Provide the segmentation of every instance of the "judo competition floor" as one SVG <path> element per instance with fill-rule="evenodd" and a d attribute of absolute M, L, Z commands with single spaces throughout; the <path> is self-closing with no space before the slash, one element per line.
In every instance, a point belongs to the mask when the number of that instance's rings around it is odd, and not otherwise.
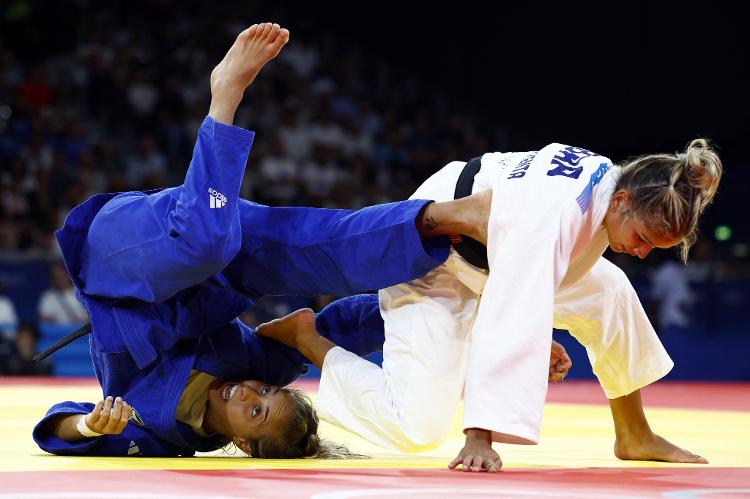
<path fill-rule="evenodd" d="M 97 458 L 49 456 L 37 448 L 31 438 L 31 428 L 52 402 L 63 400 L 95 401 L 101 394 L 94 379 L 32 378 L 0 378 L 0 499 L 104 498 L 108 499 L 177 498 L 304 498 L 327 499 L 362 498 L 481 498 L 488 497 L 615 498 L 657 497 L 676 498 L 750 498 L 750 383 L 680 383 L 660 382 L 642 392 L 652 428 L 672 441 L 709 459 L 709 465 L 685 465 L 649 462 L 622 462 L 613 457 L 613 428 L 606 400 L 595 382 L 569 381 L 550 387 L 539 446 L 494 445 L 504 460 L 504 471 L 496 474 L 449 471 L 446 466 L 463 445 L 458 413 L 451 438 L 435 451 L 409 455 L 385 450 L 332 426 L 321 424 L 321 433 L 326 437 L 347 443 L 352 450 L 369 455 L 371 459 L 339 461 L 307 460 L 260 460 L 228 455 L 221 451 L 190 458 Z M 304 381 L 298 384 L 314 397 L 316 382 Z"/>

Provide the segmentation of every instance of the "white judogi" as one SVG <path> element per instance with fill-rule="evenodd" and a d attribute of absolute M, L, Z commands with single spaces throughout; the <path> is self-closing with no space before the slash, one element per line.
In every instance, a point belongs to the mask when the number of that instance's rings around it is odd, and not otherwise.
<path fill-rule="evenodd" d="M 494 442 L 537 444 L 547 383 L 552 326 L 568 329 L 586 347 L 593 369 L 609 399 L 626 395 L 664 376 L 673 365 L 654 332 L 628 279 L 618 268 L 601 257 L 609 242 L 602 224 L 616 181 L 616 169 L 608 159 L 578 148 L 553 143 L 537 153 L 487 153 L 482 158 L 482 166 L 474 181 L 473 192 L 493 189 L 488 239 L 489 273 L 470 265 L 454 251 L 446 263 L 423 278 L 379 291 L 386 336 L 382 369 L 338 347 L 331 350 L 325 358 L 317 402 L 320 416 L 379 445 L 410 451 L 422 450 L 439 444 L 449 431 L 462 388 L 465 392 L 464 428 L 492 429 Z M 411 197 L 440 201 L 452 199 L 456 182 L 465 163 L 452 162 L 428 179 Z"/>

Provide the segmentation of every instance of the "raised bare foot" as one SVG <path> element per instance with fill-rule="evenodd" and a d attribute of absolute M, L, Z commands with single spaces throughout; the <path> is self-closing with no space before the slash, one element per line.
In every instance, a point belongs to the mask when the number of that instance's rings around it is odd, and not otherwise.
<path fill-rule="evenodd" d="M 282 48 L 289 41 L 289 31 L 276 24 L 268 23 L 264 23 L 251 26 L 239 34 L 236 40 L 223 59 L 211 73 L 211 89 L 228 89 L 244 91 L 252 82 L 264 65 L 277 56 Z"/>
<path fill-rule="evenodd" d="M 211 85 L 212 101 L 209 115 L 221 122 L 231 124 L 236 108 L 241 100 L 245 90 L 253 81 L 263 67 L 271 60 L 276 57 L 289 39 L 289 31 L 276 24 L 267 23 L 253 25 L 239 34 L 236 40 L 223 59 L 214 69 L 211 74 Z"/>
<path fill-rule="evenodd" d="M 306 337 L 319 335 L 315 323 L 315 315 L 312 309 L 304 308 L 295 311 L 285 316 L 260 325 L 256 330 L 257 334 L 261 336 L 271 338 L 293 348 L 297 349 L 302 339 Z"/>

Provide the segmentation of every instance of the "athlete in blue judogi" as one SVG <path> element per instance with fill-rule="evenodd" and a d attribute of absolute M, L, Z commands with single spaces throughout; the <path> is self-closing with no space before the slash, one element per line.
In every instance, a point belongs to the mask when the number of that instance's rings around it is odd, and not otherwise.
<path fill-rule="evenodd" d="M 92 358 L 105 398 L 97 404 L 66 402 L 54 405 L 34 430 L 34 439 L 43 450 L 58 454 L 171 456 L 217 449 L 232 441 L 247 453 L 261 457 L 291 457 L 330 454 L 317 438 L 317 416 L 300 394 L 280 388 L 306 371 L 304 360 L 296 351 L 258 335 L 235 317 L 253 305 L 251 299 L 267 294 L 301 295 L 326 294 L 344 295 L 385 287 L 421 276 L 447 259 L 448 239 L 428 237 L 460 232 L 481 240 L 489 211 L 489 196 L 475 196 L 445 203 L 416 200 L 370 207 L 359 211 L 298 208 L 271 208 L 239 199 L 240 186 L 254 133 L 232 126 L 235 111 L 247 86 L 288 41 L 289 32 L 268 22 L 243 31 L 211 76 L 212 101 L 208 116 L 200 128 L 192 160 L 183 185 L 159 191 L 96 195 L 73 210 L 57 234 L 67 269 L 90 316 L 93 332 L 90 338 Z M 347 349 L 362 355 L 381 348 L 384 330 L 375 295 L 342 299 L 323 310 L 315 320 L 319 331 Z"/>

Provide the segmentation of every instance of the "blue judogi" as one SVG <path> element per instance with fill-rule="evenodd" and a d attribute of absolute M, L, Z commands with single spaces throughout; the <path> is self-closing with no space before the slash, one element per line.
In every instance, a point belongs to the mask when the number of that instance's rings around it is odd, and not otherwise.
<path fill-rule="evenodd" d="M 124 455 L 186 455 L 218 448 L 223 438 L 204 438 L 175 420 L 176 407 L 191 369 L 195 368 L 225 380 L 256 379 L 285 386 L 305 371 L 304 359 L 298 353 L 274 341 L 259 337 L 235 317 L 253 306 L 251 299 L 267 294 L 299 295 L 328 294 L 342 295 L 385 287 L 419 277 L 443 262 L 449 253 L 447 239 L 421 243 L 413 220 L 428 201 L 415 200 L 376 206 L 357 211 L 302 208 L 272 208 L 239 199 L 239 191 L 254 133 L 206 119 L 200 128 L 193 156 L 183 186 L 156 191 L 97 195 L 74 209 L 56 234 L 69 273 L 92 322 L 91 355 L 104 395 L 122 396 L 139 414 L 142 426 L 130 422 L 121 435 L 104 435 L 74 445 L 49 436 L 43 424 L 55 415 L 89 413 L 94 405 L 67 402 L 53 406 L 34 430 L 34 439 L 42 449 L 57 454 Z M 383 328 L 376 297 L 367 294 L 337 301 L 319 314 L 316 323 L 323 334 L 350 351 L 364 355 L 383 346 Z"/>

